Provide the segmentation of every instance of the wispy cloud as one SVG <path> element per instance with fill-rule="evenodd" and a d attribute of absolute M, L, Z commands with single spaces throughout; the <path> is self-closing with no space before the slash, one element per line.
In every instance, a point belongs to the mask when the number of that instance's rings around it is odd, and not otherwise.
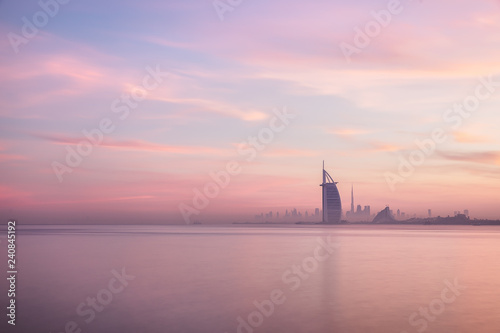
<path fill-rule="evenodd" d="M 206 155 L 227 156 L 233 152 L 229 149 L 225 149 L 208 146 L 186 146 L 162 144 L 149 142 L 141 140 L 124 140 L 122 141 L 109 138 L 105 138 L 99 146 L 100 147 L 111 149 L 159 152 L 184 155 Z M 88 139 L 84 137 L 71 137 L 59 134 L 47 134 L 37 133 L 33 135 L 39 138 L 47 140 L 59 145 L 77 145 L 83 142 L 88 142 Z"/>
<path fill-rule="evenodd" d="M 298 149 L 276 148 L 271 148 L 271 149 L 267 151 L 262 155 L 264 156 L 280 158 L 283 157 L 309 157 L 318 156 L 322 153 L 321 152 L 314 150 Z"/>
<path fill-rule="evenodd" d="M 327 130 L 328 133 L 334 134 L 341 137 L 355 137 L 361 135 L 367 134 L 372 132 L 371 130 L 363 129 L 357 128 L 359 129 L 353 128 L 335 128 Z"/>
<path fill-rule="evenodd" d="M 368 149 L 368 151 L 373 152 L 395 152 L 403 150 L 403 147 L 398 145 L 387 143 L 377 142 L 374 142 L 370 143 L 371 148 Z"/>
<path fill-rule="evenodd" d="M 195 109 L 190 108 L 192 113 L 213 113 L 239 119 L 245 121 L 259 121 L 267 119 L 270 115 L 259 110 L 255 110 L 249 109 L 245 110 L 240 107 L 231 105 L 221 101 L 196 98 L 163 97 L 158 94 L 154 94 L 150 99 L 177 104 L 187 107 L 195 107 Z"/>
<path fill-rule="evenodd" d="M 8 161 L 14 161 L 25 160 L 29 160 L 29 157 L 25 156 L 26 155 L 14 154 L 10 154 L 0 153 L 0 160 L 1 162 Z"/>
<path fill-rule="evenodd" d="M 462 131 L 456 131 L 452 133 L 453 135 L 454 140 L 459 143 L 483 143 L 492 142 L 494 141 L 490 138 L 486 136 Z"/>
<path fill-rule="evenodd" d="M 453 152 L 437 151 L 437 155 L 443 158 L 448 160 L 464 162 L 477 163 L 496 165 L 500 166 L 500 151 L 491 151 L 469 152 Z"/>

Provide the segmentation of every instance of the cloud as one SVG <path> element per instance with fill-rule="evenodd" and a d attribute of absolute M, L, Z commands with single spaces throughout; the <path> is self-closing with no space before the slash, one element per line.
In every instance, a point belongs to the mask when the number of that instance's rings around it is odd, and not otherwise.
<path fill-rule="evenodd" d="M 492 142 L 492 140 L 486 136 L 482 135 L 473 134 L 468 132 L 456 131 L 452 133 L 454 140 L 459 143 L 485 143 Z"/>
<path fill-rule="evenodd" d="M 341 137 L 347 137 L 347 138 L 366 134 L 370 133 L 373 131 L 357 128 L 359 129 L 353 128 L 333 128 L 335 129 L 330 129 L 326 131 L 329 133 L 334 134 Z"/>
<path fill-rule="evenodd" d="M 322 153 L 321 152 L 313 150 L 300 149 L 296 149 L 290 148 L 289 149 L 283 148 L 272 148 L 266 152 L 262 155 L 272 157 L 309 157 L 318 156 Z"/>
<path fill-rule="evenodd" d="M 374 142 L 369 144 L 372 148 L 367 151 L 374 152 L 394 152 L 401 151 L 403 148 L 401 146 L 388 143 Z"/>
<path fill-rule="evenodd" d="M 103 142 L 97 146 L 110 149 L 144 151 L 158 152 L 162 152 L 174 154 L 189 155 L 206 155 L 227 156 L 233 152 L 229 149 L 225 149 L 206 146 L 188 146 L 172 145 L 153 143 L 142 140 L 116 140 L 108 138 L 104 138 Z M 63 145 L 77 145 L 83 142 L 90 142 L 86 137 L 71 137 L 59 134 L 52 134 L 34 133 L 33 136 L 50 141 L 56 144 Z"/>
<path fill-rule="evenodd" d="M 393 152 L 400 151 L 405 148 L 400 145 L 378 141 L 371 139 L 369 139 L 364 135 L 376 133 L 376 130 L 371 130 L 359 128 L 335 128 L 327 130 L 327 132 L 335 135 L 341 138 L 349 143 L 357 146 L 357 148 L 353 148 L 354 151 L 363 152 L 375 153 L 382 152 Z"/>
<path fill-rule="evenodd" d="M 259 110 L 251 109 L 244 109 L 240 107 L 228 104 L 228 103 L 215 100 L 211 100 L 199 98 L 187 98 L 169 97 L 161 96 L 161 92 L 150 95 L 149 99 L 167 102 L 177 104 L 188 107 L 192 107 L 196 108 L 190 112 L 208 112 L 226 116 L 250 122 L 264 120 L 268 118 L 270 115 Z"/>
<path fill-rule="evenodd" d="M 64 102 L 73 103 L 78 99 L 78 104 L 85 104 L 82 98 L 94 97 L 104 91 L 120 89 L 130 83 L 134 83 L 136 70 L 120 68 L 121 58 L 99 52 L 83 43 L 72 42 L 45 32 L 40 32 L 36 38 L 47 45 L 46 49 L 29 52 L 21 52 L 16 58 L 7 60 L 7 56 L 2 57 L 10 66 L 0 66 L 0 74 L 4 87 L 0 93 L 4 100 L 0 114 L 14 118 L 45 118 L 56 115 L 71 116 L 68 111 L 51 107 L 55 104 Z M 117 97 L 110 96 L 110 100 Z M 50 48 L 50 52 L 45 50 Z"/>
<path fill-rule="evenodd" d="M 140 40 L 155 44 L 157 45 L 164 46 L 171 48 L 186 49 L 195 49 L 196 44 L 192 43 L 184 42 L 180 42 L 166 39 L 162 37 L 153 36 L 149 35 L 145 35 L 136 37 Z M 132 37 L 134 37 L 133 34 Z"/>
<path fill-rule="evenodd" d="M 463 162 L 476 163 L 495 165 L 500 166 L 500 151 L 493 151 L 471 152 L 451 152 L 437 151 L 436 154 L 441 157 L 447 160 Z"/>
<path fill-rule="evenodd" d="M 21 160 L 28 160 L 30 159 L 26 156 L 18 154 L 8 154 L 0 153 L 0 162 L 8 161 Z"/>

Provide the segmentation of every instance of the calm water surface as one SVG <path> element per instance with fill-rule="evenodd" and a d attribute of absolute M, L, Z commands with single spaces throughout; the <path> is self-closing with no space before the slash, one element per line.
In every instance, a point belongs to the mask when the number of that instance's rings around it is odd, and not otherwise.
<path fill-rule="evenodd" d="M 21 226 L 17 238 L 18 253 L 17 308 L 16 328 L 7 325 L 5 313 L 0 326 L 2 332 L 163 332 L 388 332 L 500 332 L 500 227 L 474 226 L 339 226 L 330 227 L 312 226 L 71 226 Z M 7 266 L 5 231 L 0 236 L 0 268 L 6 276 Z M 0 299 L 3 309 L 7 304 L 7 280 L 2 278 Z"/>

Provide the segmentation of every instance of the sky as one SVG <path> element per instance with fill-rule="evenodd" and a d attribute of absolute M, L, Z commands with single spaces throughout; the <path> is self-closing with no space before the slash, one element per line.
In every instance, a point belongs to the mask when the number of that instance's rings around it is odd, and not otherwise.
<path fill-rule="evenodd" d="M 500 192 L 500 33 L 500 0 L 384 1 L 286 0 L 187 0 L 155 1 L 4 0 L 0 2 L 0 190 L 0 219 L 16 218 L 21 223 L 184 223 L 188 220 L 206 223 L 243 221 L 258 213 L 295 208 L 311 212 L 321 205 L 322 162 L 338 184 L 344 210 L 349 210 L 351 185 L 355 192 L 355 204 L 371 205 L 373 213 L 387 206 L 424 217 L 431 208 L 434 215 L 446 216 L 467 208 L 474 218 L 499 219 L 498 196 Z"/>

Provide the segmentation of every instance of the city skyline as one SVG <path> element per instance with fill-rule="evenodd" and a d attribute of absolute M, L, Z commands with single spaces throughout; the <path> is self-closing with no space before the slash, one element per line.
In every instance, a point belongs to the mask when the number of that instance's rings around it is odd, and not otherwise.
<path fill-rule="evenodd" d="M 455 211 L 467 209 L 477 218 L 500 219 L 497 203 L 500 190 L 500 134 L 496 128 L 500 120 L 500 37 L 493 33 L 500 27 L 500 4 L 497 0 L 465 1 L 413 1 L 401 2 L 361 0 L 351 4 L 343 1 L 249 1 L 222 9 L 209 1 L 162 1 L 54 2 L 46 1 L 0 1 L 0 57 L 1 63 L 0 166 L 3 176 L 0 186 L 0 219 L 16 218 L 27 223 L 179 223 L 201 220 L 211 223 L 227 223 L 266 211 L 317 207 L 321 199 L 316 168 L 324 158 L 333 172 L 341 197 L 347 198 L 354 183 L 357 201 L 372 207 L 371 215 L 388 204 L 410 214 L 446 216 Z M 344 202 L 343 211 L 349 210 L 350 203 Z"/>
<path fill-rule="evenodd" d="M 355 205 L 354 187 L 351 183 L 351 193 L 350 210 L 342 209 L 342 197 L 337 189 L 338 182 L 335 182 L 329 173 L 325 169 L 325 163 L 323 160 L 323 180 L 321 185 L 322 197 L 322 209 L 318 208 L 310 209 L 305 208 L 304 214 L 296 208 L 287 209 L 283 212 L 277 211 L 262 212 L 254 216 L 255 221 L 262 223 L 266 223 L 278 221 L 295 223 L 298 222 L 311 222 L 331 224 L 337 224 L 341 222 L 371 222 L 376 217 L 378 213 L 371 214 L 371 205 Z M 419 215 L 412 213 L 401 212 L 398 207 L 396 211 L 391 209 L 387 204 L 381 212 L 387 210 L 389 214 L 393 216 L 396 221 L 403 221 L 407 219 L 416 218 L 449 217 L 454 217 L 462 215 L 470 219 L 469 209 L 454 211 L 453 215 L 433 216 L 431 208 L 427 209 L 427 215 Z M 328 210 L 325 215 L 325 206 L 328 207 L 328 201 L 331 201 L 331 214 L 336 215 L 329 223 Z M 331 188 L 328 194 L 327 187 Z M 201 223 L 198 219 L 197 223 Z"/>
<path fill-rule="evenodd" d="M 318 208 L 306 208 L 303 212 L 294 207 L 286 209 L 283 211 L 274 211 L 262 212 L 259 214 L 252 216 L 254 221 L 259 223 L 274 222 L 284 222 L 288 223 L 305 222 L 313 222 L 320 223 L 322 216 L 322 210 Z M 363 222 L 372 222 L 373 218 L 381 211 L 388 207 L 390 208 L 390 212 L 397 221 L 403 221 L 414 218 L 422 219 L 426 218 L 447 217 L 455 217 L 461 215 L 463 215 L 473 220 L 477 218 L 473 215 L 471 216 L 468 209 L 458 210 L 442 215 L 432 215 L 419 214 L 412 212 L 402 212 L 399 208 L 392 209 L 388 206 L 382 207 L 376 209 L 368 215 L 362 214 L 362 218 L 356 217 L 350 219 L 347 215 L 350 211 L 345 211 L 346 215 L 341 216 L 343 221 L 356 223 Z M 244 221 L 250 222 L 252 219 L 248 218 Z M 199 224 L 202 221 L 198 220 Z M 368 206 L 365 207 L 371 207 L 369 204 Z"/>

